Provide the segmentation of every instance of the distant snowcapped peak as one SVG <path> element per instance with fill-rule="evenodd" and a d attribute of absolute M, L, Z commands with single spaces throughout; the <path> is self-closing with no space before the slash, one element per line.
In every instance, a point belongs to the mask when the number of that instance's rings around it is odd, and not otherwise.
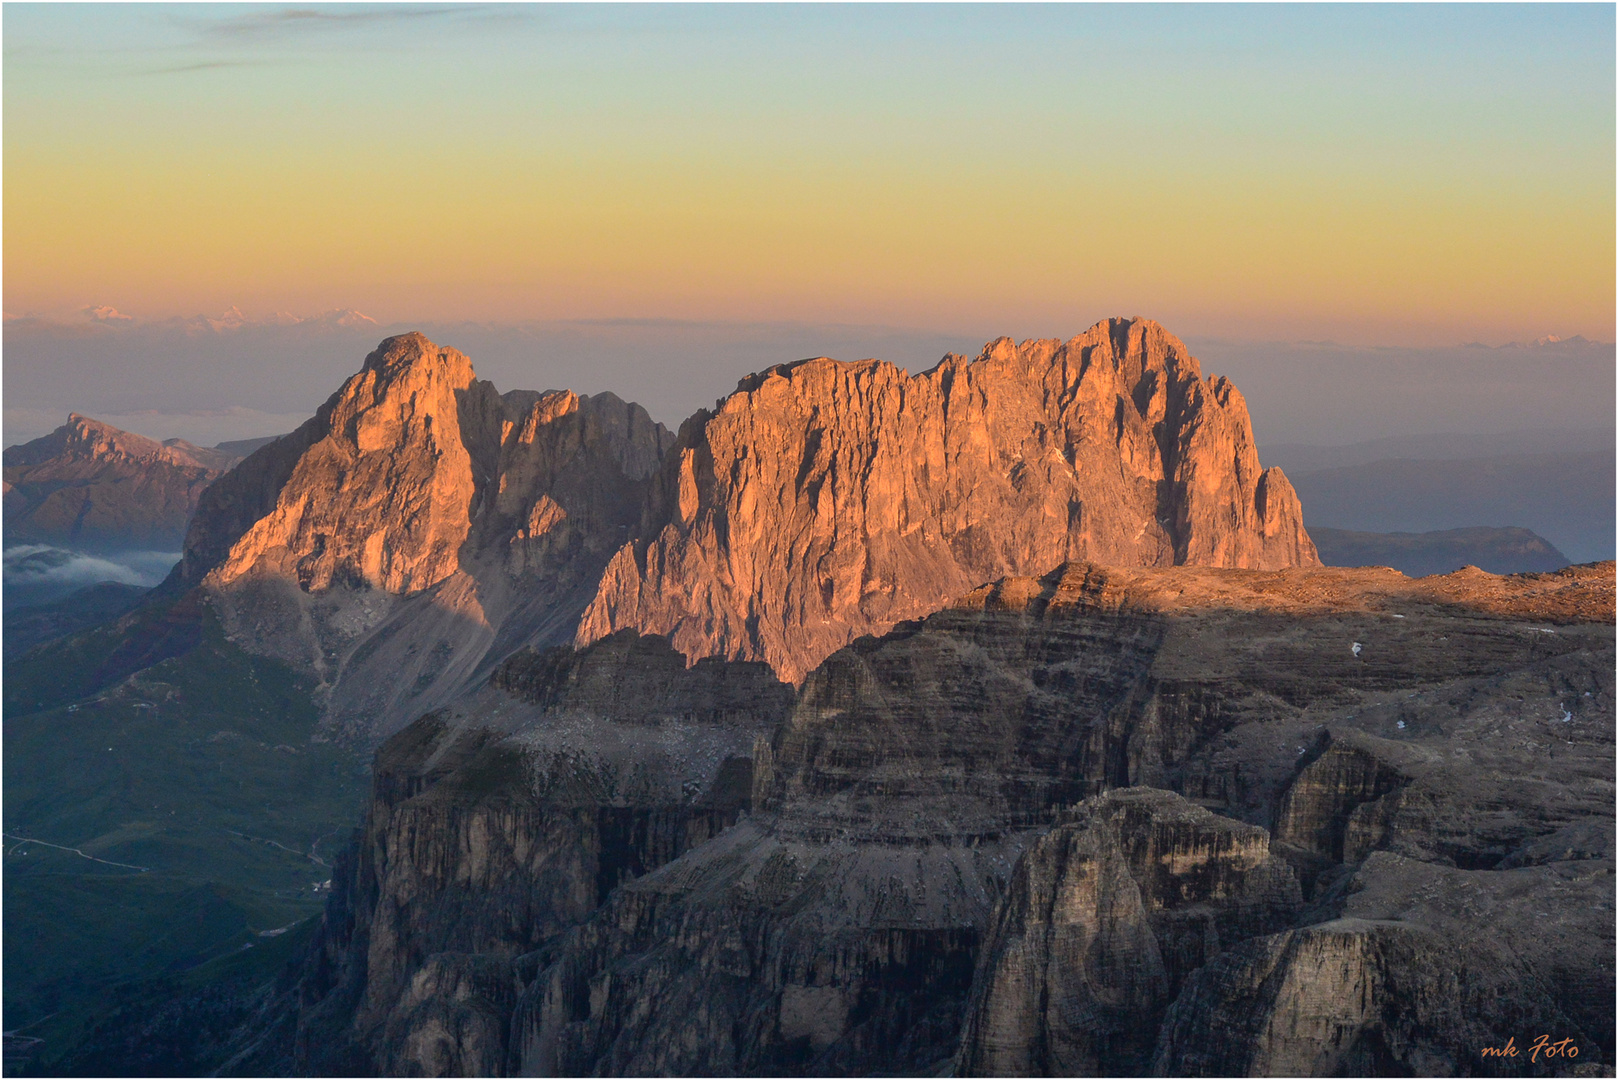
<path fill-rule="evenodd" d="M 133 322 L 134 318 L 121 312 L 111 305 L 98 305 L 80 309 L 91 321 L 103 323 L 120 323 Z"/>

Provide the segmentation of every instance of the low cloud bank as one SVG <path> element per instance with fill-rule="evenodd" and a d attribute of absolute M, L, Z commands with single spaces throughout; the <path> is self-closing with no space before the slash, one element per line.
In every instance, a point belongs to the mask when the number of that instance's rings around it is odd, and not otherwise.
<path fill-rule="evenodd" d="M 94 555 L 38 544 L 8 546 L 3 553 L 3 582 L 6 607 L 51 602 L 89 585 L 106 582 L 149 588 L 159 584 L 181 557 L 177 552 L 139 551 Z"/>

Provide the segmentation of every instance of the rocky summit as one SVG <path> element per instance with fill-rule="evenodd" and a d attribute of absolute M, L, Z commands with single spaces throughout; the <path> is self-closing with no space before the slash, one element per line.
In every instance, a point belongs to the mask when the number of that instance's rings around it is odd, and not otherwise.
<path fill-rule="evenodd" d="M 1041 574 L 1072 558 L 1135 566 L 1203 565 L 1263 569 L 1319 565 L 1295 495 L 1280 470 L 1260 468 L 1242 395 L 1224 378 L 1205 379 L 1184 345 L 1152 321 L 1113 319 L 1070 341 L 991 342 L 976 359 L 954 356 L 914 378 L 887 363 L 808 360 L 748 377 L 713 413 L 699 412 L 673 437 L 632 403 L 559 391 L 497 393 L 461 354 L 414 334 L 388 339 L 302 429 L 259 451 L 206 493 L 187 537 L 177 583 L 208 588 L 238 642 L 303 667 L 319 679 L 332 723 L 357 738 L 378 739 L 479 682 L 517 646 L 583 645 L 621 630 L 664 635 L 684 657 L 762 661 L 793 684 L 833 651 L 1007 574 Z"/>
<path fill-rule="evenodd" d="M 83 550 L 177 550 L 204 490 L 241 458 L 221 449 L 204 449 L 175 438 L 161 443 L 74 413 L 50 435 L 4 450 L 4 507 L 6 543 L 39 542 Z"/>
<path fill-rule="evenodd" d="M 664 634 L 685 654 L 764 660 L 794 683 L 829 653 L 859 636 L 932 611 L 952 597 L 1007 574 L 1042 573 L 1069 559 L 1132 566 L 1202 565 L 1262 569 L 1319 565 L 1295 495 L 1280 469 L 1261 470 L 1243 397 L 1227 379 L 1205 379 L 1184 345 L 1153 321 L 1113 319 L 1071 340 L 992 341 L 975 360 L 953 355 L 918 377 L 878 360 L 849 364 L 822 358 L 771 369 L 745 380 L 715 411 L 688 420 L 657 483 L 638 539 L 618 551 L 579 627 L 580 644 L 622 627 Z"/>
<path fill-rule="evenodd" d="M 207 614 L 220 647 L 279 659 L 313 688 L 326 737 L 376 750 L 370 802 L 352 843 L 331 869 L 326 911 L 272 980 L 192 983 L 150 1014 L 133 1008 L 94 1038 L 155 1059 L 171 1044 L 221 1075 L 1598 1075 L 1614 1065 L 1613 804 L 1615 578 L 1612 562 L 1501 577 L 1470 566 L 1439 577 L 1321 566 L 1286 477 L 1260 467 L 1243 398 L 1154 322 L 1110 319 L 1069 342 L 1002 340 L 913 377 L 878 361 L 809 360 L 759 373 L 673 434 L 615 396 L 494 390 L 461 354 L 413 334 L 386 340 L 304 427 L 255 453 L 205 492 L 166 593 Z M 1563 1050 L 1530 1062 L 1493 1052 L 1543 1036 Z M 134 1052 L 102 1047 L 82 1067 Z"/>
<path fill-rule="evenodd" d="M 640 408 L 606 393 L 587 398 L 566 391 L 498 393 L 490 383 L 477 380 L 466 356 L 411 334 L 386 340 L 303 427 L 252 455 L 206 493 L 191 527 L 172 585 L 204 587 L 235 642 L 293 664 L 317 678 L 326 712 L 336 730 L 363 742 L 386 734 L 486 676 L 494 663 L 520 646 L 572 640 L 577 618 L 612 554 L 640 516 L 645 493 L 672 437 Z"/>

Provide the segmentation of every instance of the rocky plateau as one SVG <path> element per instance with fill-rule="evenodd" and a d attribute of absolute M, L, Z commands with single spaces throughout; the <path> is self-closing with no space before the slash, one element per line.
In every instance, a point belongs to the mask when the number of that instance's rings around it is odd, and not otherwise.
<path fill-rule="evenodd" d="M 672 433 L 614 395 L 494 390 L 460 353 L 413 334 L 387 339 L 301 429 L 260 449 L 201 493 L 178 567 L 158 593 L 212 613 L 233 648 L 279 660 L 310 680 L 328 737 L 375 750 L 372 796 L 308 945 L 274 983 L 233 1001 L 233 1027 L 208 1033 L 223 1075 L 1611 1075 L 1614 1063 L 1614 564 L 1499 576 L 1469 566 L 1440 577 L 1322 566 L 1287 477 L 1260 466 L 1243 397 L 1149 319 L 1111 319 L 1066 342 L 1000 340 L 913 377 L 885 362 L 811 359 L 757 373 Z M 1564 1048 L 1526 1060 L 1539 1035 Z"/>
<path fill-rule="evenodd" d="M 683 662 L 664 639 L 621 631 L 579 652 L 519 653 L 462 704 L 414 723 L 382 746 L 368 825 L 320 930 L 320 945 L 234 1070 L 415 1075 L 1356 1075 L 1518 1074 L 1483 1048 L 1569 1038 L 1580 1056 L 1535 1063 L 1536 1075 L 1596 1074 L 1613 1064 L 1613 564 L 1499 578 L 1476 570 L 1417 580 L 1383 569 L 1116 568 L 1073 562 L 1041 578 L 1004 578 L 927 617 L 839 649 L 792 689 L 758 662 Z"/>

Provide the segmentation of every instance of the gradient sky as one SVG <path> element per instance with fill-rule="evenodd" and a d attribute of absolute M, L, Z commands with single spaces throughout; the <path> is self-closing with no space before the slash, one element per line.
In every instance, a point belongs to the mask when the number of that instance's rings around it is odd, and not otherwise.
<path fill-rule="evenodd" d="M 1430 344 L 1577 335 L 1614 338 L 1614 5 L 1084 6 L 174 6 L 5 4 L 4 9 L 4 310 L 61 317 L 103 303 L 148 320 L 241 306 L 251 314 L 350 307 L 393 321 L 642 318 L 878 323 L 950 331 L 987 327 L 1019 337 L 1073 335 L 1107 314 L 1149 314 L 1180 334 Z"/>

